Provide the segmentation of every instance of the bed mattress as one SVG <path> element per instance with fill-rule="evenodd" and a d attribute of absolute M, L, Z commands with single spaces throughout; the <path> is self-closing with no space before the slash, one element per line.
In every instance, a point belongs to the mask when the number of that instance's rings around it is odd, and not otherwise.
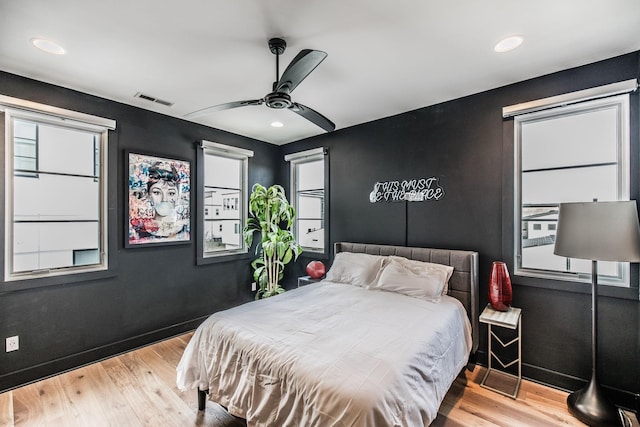
<path fill-rule="evenodd" d="M 394 293 L 368 289 L 352 285 L 323 281 L 286 292 L 279 296 L 253 302 L 213 314 L 196 330 L 177 368 L 177 385 L 182 390 L 196 389 L 209 390 L 209 399 L 226 407 L 230 413 L 246 419 L 248 426 L 323 426 L 418 426 L 430 424 L 451 384 L 466 364 L 472 346 L 471 329 L 465 309 L 458 300 L 444 295 L 437 303 Z"/>

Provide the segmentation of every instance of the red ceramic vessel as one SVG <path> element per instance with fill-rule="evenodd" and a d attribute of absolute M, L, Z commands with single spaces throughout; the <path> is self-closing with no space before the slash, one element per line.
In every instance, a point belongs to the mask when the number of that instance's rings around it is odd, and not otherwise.
<path fill-rule="evenodd" d="M 493 262 L 489 279 L 488 290 L 489 301 L 493 309 L 499 311 L 508 311 L 512 301 L 512 288 L 509 273 L 506 265 L 504 262 L 497 261 Z"/>
<path fill-rule="evenodd" d="M 323 277 L 325 275 L 326 271 L 325 265 L 320 261 L 311 261 L 306 267 L 306 271 L 309 276 L 313 279 L 319 279 Z"/>

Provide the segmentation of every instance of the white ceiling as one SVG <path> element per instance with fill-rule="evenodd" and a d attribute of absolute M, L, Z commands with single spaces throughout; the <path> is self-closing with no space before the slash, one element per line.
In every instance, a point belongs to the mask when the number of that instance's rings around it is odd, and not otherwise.
<path fill-rule="evenodd" d="M 275 57 L 267 47 L 268 38 L 283 37 L 289 46 L 280 61 L 280 73 L 302 48 L 327 51 L 328 57 L 292 92 L 292 99 L 325 115 L 340 129 L 640 49 L 640 0 L 445 0 L 193 0 L 171 1 L 145 0 L 0 0 L 0 69 L 175 117 L 212 105 L 234 101 L 260 98 L 270 92 L 275 76 Z M 323 133 L 321 129 L 289 110 L 273 110 L 263 105 L 216 112 L 192 121 L 275 144 L 283 144 Z M 45 37 L 62 45 L 68 54 L 60 56 L 43 53 L 29 44 L 32 37 Z M 525 37 L 521 48 L 499 55 L 492 48 L 503 37 L 516 34 Z M 175 103 L 169 107 L 134 98 L 137 91 Z M 276 119 L 284 123 L 284 128 L 272 128 L 269 124 Z"/>

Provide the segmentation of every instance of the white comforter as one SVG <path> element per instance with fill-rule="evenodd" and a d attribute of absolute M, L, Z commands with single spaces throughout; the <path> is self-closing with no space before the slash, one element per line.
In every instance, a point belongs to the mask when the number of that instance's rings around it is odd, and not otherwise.
<path fill-rule="evenodd" d="M 426 426 L 436 417 L 439 406 L 451 384 L 466 364 L 471 347 L 470 325 L 464 308 L 456 299 L 444 296 L 437 304 L 397 294 L 324 281 L 289 291 L 279 296 L 253 302 L 214 314 L 197 329 L 187 347 L 177 368 L 177 384 L 180 389 L 209 389 L 211 399 L 228 408 L 229 413 L 246 419 L 248 426 L 282 427 L 287 426 L 321 427 L 340 426 Z"/>

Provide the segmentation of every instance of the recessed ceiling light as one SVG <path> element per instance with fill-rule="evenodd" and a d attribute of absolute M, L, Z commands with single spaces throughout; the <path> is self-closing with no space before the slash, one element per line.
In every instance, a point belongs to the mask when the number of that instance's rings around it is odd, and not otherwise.
<path fill-rule="evenodd" d="M 278 121 L 275 121 L 271 123 L 271 126 L 277 128 L 283 127 L 284 125 L 283 123 Z"/>
<path fill-rule="evenodd" d="M 31 38 L 31 42 L 34 46 L 43 51 L 51 54 L 62 55 L 66 53 L 64 48 L 53 41 L 41 38 Z"/>
<path fill-rule="evenodd" d="M 503 39 L 495 45 L 494 50 L 499 53 L 510 51 L 518 47 L 522 44 L 523 40 L 522 36 L 511 36 Z"/>

